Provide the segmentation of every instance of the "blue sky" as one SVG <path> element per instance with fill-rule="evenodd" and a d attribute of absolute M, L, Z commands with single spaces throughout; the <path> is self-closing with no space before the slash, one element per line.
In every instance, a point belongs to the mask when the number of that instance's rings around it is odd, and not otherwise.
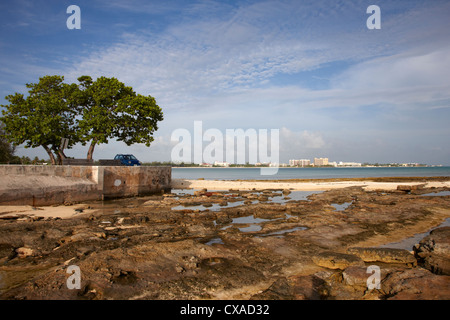
<path fill-rule="evenodd" d="M 437 0 L 419 1 L 299 1 L 181 1 L 101 0 L 83 1 L 16 0 L 0 2 L 0 104 L 7 103 L 4 97 L 14 92 L 26 92 L 25 84 L 38 81 L 39 77 L 52 74 L 64 75 L 67 82 L 74 82 L 81 75 L 116 77 L 142 94 L 154 96 L 165 114 L 151 148 L 140 145 L 127 146 L 113 141 L 106 145 L 99 145 L 94 154 L 95 159 L 112 157 L 117 153 L 133 153 L 143 161 L 170 161 L 170 153 L 174 145 L 170 138 L 174 130 L 184 128 L 192 132 L 194 121 L 202 120 L 204 129 L 216 128 L 222 131 L 235 128 L 280 129 L 280 162 L 286 162 L 290 159 L 328 157 L 330 161 L 387 162 L 413 162 L 450 165 L 450 18 L 450 2 Z M 381 10 L 381 30 L 369 30 L 366 26 L 367 6 L 377 4 Z M 66 8 L 73 3 L 81 8 L 81 30 L 68 30 Z M 47 157 L 42 148 L 26 149 L 18 147 L 17 155 Z M 65 153 L 76 158 L 85 157 L 88 147 L 77 146 Z"/>

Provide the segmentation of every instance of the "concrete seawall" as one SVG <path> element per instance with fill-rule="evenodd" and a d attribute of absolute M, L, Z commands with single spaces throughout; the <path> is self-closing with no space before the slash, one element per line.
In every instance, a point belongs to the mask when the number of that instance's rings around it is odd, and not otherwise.
<path fill-rule="evenodd" d="M 171 188 L 171 167 L 158 167 L 138 166 L 134 167 L 120 166 L 45 166 L 23 165 L 0 165 L 0 205 L 49 205 L 92 200 L 99 200 L 111 198 L 127 197 L 157 193 Z"/>

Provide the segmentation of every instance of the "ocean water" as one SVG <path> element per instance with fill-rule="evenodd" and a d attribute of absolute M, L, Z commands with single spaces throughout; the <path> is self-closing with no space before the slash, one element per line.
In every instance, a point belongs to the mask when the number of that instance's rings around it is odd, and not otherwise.
<path fill-rule="evenodd" d="M 192 167 L 190 168 L 172 168 L 172 179 L 183 179 L 194 180 L 202 178 L 206 180 L 265 180 L 288 179 L 316 179 L 339 178 L 357 178 L 380 177 L 412 177 L 435 176 L 450 176 L 450 167 L 353 167 L 355 168 L 339 167 L 309 168 L 279 168 L 277 174 L 273 175 L 261 175 L 261 168 L 202 168 Z"/>

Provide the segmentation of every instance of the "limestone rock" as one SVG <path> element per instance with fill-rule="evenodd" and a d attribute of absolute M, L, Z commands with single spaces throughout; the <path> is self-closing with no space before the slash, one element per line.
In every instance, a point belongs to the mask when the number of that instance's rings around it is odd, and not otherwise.
<path fill-rule="evenodd" d="M 257 199 L 260 201 L 268 201 L 269 199 L 267 196 L 263 195 L 259 196 Z"/>
<path fill-rule="evenodd" d="M 298 300 L 311 300 L 326 299 L 329 295 L 330 288 L 327 285 L 325 281 L 318 277 L 314 275 L 308 275 L 306 276 L 296 276 L 291 278 L 291 285 L 293 289 L 294 298 Z"/>
<path fill-rule="evenodd" d="M 230 218 L 227 214 L 223 213 L 218 213 L 216 217 L 216 224 L 221 225 L 227 224 L 232 222 L 232 218 Z"/>
<path fill-rule="evenodd" d="M 360 287 L 364 289 L 364 291 L 367 287 L 367 279 L 371 275 L 367 273 L 367 269 L 366 267 L 358 266 L 350 266 L 344 270 L 342 274 L 344 283 L 347 285 L 351 286 Z"/>
<path fill-rule="evenodd" d="M 427 236 L 419 242 L 419 244 L 414 247 L 414 253 L 419 262 L 425 268 L 436 274 L 450 275 L 450 227 L 442 227 L 434 230 Z"/>
<path fill-rule="evenodd" d="M 194 192 L 194 196 L 200 196 L 205 195 L 205 194 L 207 191 L 207 189 L 203 188 L 203 189 L 195 191 Z"/>
<path fill-rule="evenodd" d="M 251 300 L 294 300 L 292 289 L 289 284 L 286 278 L 282 278 L 273 282 L 271 286 L 265 290 L 251 297 Z"/>
<path fill-rule="evenodd" d="M 329 289 L 325 281 L 314 275 L 309 275 L 303 276 L 294 276 L 286 278 L 280 278 L 273 282 L 269 288 L 251 297 L 251 300 L 315 300 L 326 299 L 329 294 Z"/>
<path fill-rule="evenodd" d="M 334 269 L 340 269 L 342 270 L 352 265 L 358 265 L 363 266 L 364 262 L 358 257 L 354 255 L 334 252 L 322 252 L 317 254 L 312 257 L 313 262 L 317 265 L 327 268 Z"/>
<path fill-rule="evenodd" d="M 422 184 L 420 185 L 399 185 L 397 186 L 397 190 L 407 192 L 415 191 L 423 188 L 424 185 Z"/>
<path fill-rule="evenodd" d="M 16 250 L 17 256 L 20 258 L 24 258 L 30 256 L 32 256 L 34 253 L 33 249 L 26 247 L 21 247 L 17 249 Z"/>
<path fill-rule="evenodd" d="M 407 269 L 389 274 L 381 283 L 382 290 L 388 299 L 403 300 L 432 300 L 439 299 L 446 300 L 450 299 L 450 276 L 436 275 L 427 270 L 420 268 Z"/>
<path fill-rule="evenodd" d="M 3 262 L 8 260 L 15 256 L 15 251 L 13 246 L 9 244 L 0 243 L 0 264 L 4 263 Z"/>
<path fill-rule="evenodd" d="M 348 249 L 348 253 L 354 254 L 359 257 L 365 262 L 375 262 L 394 263 L 398 263 L 405 264 L 408 266 L 416 266 L 417 262 L 414 256 L 408 251 L 403 249 L 387 248 L 363 248 L 356 247 Z"/>

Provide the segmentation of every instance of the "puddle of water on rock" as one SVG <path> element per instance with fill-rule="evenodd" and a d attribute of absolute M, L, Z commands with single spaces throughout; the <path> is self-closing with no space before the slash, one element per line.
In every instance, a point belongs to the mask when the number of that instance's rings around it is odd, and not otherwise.
<path fill-rule="evenodd" d="M 448 196 L 450 195 L 450 191 L 442 191 L 438 192 L 434 192 L 420 195 L 423 196 Z"/>
<path fill-rule="evenodd" d="M 276 219 L 268 219 L 256 218 L 252 215 L 251 215 L 243 217 L 233 218 L 229 225 L 222 228 L 221 229 L 221 230 L 225 230 L 229 228 L 233 225 L 239 224 L 245 224 L 243 225 L 249 224 L 249 226 L 245 227 L 238 227 L 238 229 L 242 232 L 246 233 L 247 232 L 254 232 L 259 231 L 263 228 L 258 224 Z"/>
<path fill-rule="evenodd" d="M 282 195 L 269 198 L 271 202 L 284 204 L 288 201 L 295 201 L 308 200 L 307 197 L 313 194 L 316 194 L 324 192 L 322 191 L 291 191 L 291 193 L 287 195 Z"/>
<path fill-rule="evenodd" d="M 437 228 L 448 226 L 450 226 L 450 218 L 447 218 L 443 223 L 436 227 L 426 232 L 422 233 L 416 234 L 413 236 L 400 241 L 387 244 L 385 244 L 378 247 L 383 248 L 388 248 L 405 249 L 411 251 L 414 246 L 414 245 L 418 243 L 425 237 L 430 234 L 431 231 Z"/>
<path fill-rule="evenodd" d="M 324 191 L 291 191 L 289 195 L 284 195 L 280 192 L 274 192 L 277 194 L 274 196 L 269 196 L 267 203 L 277 203 L 284 204 L 288 201 L 295 201 L 308 200 L 307 197 L 313 194 L 321 193 Z M 171 193 L 175 194 L 178 196 L 190 195 L 194 195 L 194 192 L 201 189 L 171 189 Z M 263 191 L 257 190 L 259 191 L 250 191 L 250 192 L 259 196 L 264 195 Z M 226 193 L 230 191 L 225 190 L 208 190 L 208 192 L 217 192 Z M 251 202 L 256 204 L 259 200 Z M 224 200 L 228 200 L 225 197 Z M 234 192 L 229 192 L 232 193 Z"/>
<path fill-rule="evenodd" d="M 268 219 L 256 218 L 252 215 L 249 215 L 249 216 L 234 218 L 233 218 L 231 223 L 234 224 L 257 224 L 262 222 L 271 221 L 271 219 Z"/>
<path fill-rule="evenodd" d="M 263 228 L 260 225 L 256 224 L 252 224 L 250 225 L 251 226 L 238 228 L 240 231 L 245 233 L 250 232 L 256 232 L 261 230 Z"/>
<path fill-rule="evenodd" d="M 282 220 L 286 220 L 294 216 L 289 215 L 285 213 L 285 217 L 279 218 L 268 219 L 260 218 L 256 218 L 252 215 L 247 216 L 243 217 L 233 218 L 229 225 L 223 227 L 219 230 L 225 230 L 235 225 L 249 225 L 249 226 L 237 228 L 242 232 L 254 232 L 261 231 L 263 227 L 259 224 L 270 221 Z M 297 227 L 295 228 L 282 230 L 267 234 L 268 235 L 278 235 L 287 233 L 302 229 L 307 229 L 304 227 Z M 216 224 L 215 220 L 213 224 Z"/>
<path fill-rule="evenodd" d="M 224 244 L 224 243 L 220 237 L 216 237 L 205 243 L 207 245 L 220 244 Z"/>
<path fill-rule="evenodd" d="M 192 196 L 194 195 L 195 191 L 199 191 L 203 189 L 171 189 L 171 193 L 176 195 L 177 196 L 191 195 Z M 226 193 L 230 192 L 228 190 L 224 190 L 208 189 L 207 192 L 213 192 Z"/>
<path fill-rule="evenodd" d="M 335 206 L 336 211 L 343 211 L 347 208 L 353 203 L 351 202 L 346 202 L 342 204 L 333 203 L 331 204 L 334 208 Z"/>
<path fill-rule="evenodd" d="M 171 189 L 171 193 L 174 194 L 178 196 L 190 195 L 194 195 L 194 191 L 197 191 L 193 189 Z"/>
<path fill-rule="evenodd" d="M 212 206 L 199 205 L 193 206 L 188 205 L 190 204 L 181 205 L 174 207 L 172 207 L 172 210 L 185 210 L 183 209 L 198 210 L 203 211 L 209 209 L 207 210 L 214 211 L 218 211 L 224 208 L 229 208 L 239 206 L 244 204 L 244 201 L 240 201 L 232 202 L 228 201 L 226 205 L 221 205 L 218 203 L 212 203 Z"/>
<path fill-rule="evenodd" d="M 203 211 L 207 209 L 213 211 L 214 204 L 213 207 L 206 207 L 203 205 L 192 206 L 186 205 L 178 205 L 180 206 L 172 207 L 171 210 L 182 210 L 186 209 L 193 210 L 198 210 Z"/>
<path fill-rule="evenodd" d="M 261 224 L 265 222 L 283 219 L 288 219 L 292 217 L 291 215 L 285 214 L 286 217 L 270 219 L 256 218 L 252 215 L 243 217 L 233 218 L 229 224 L 221 228 L 220 230 L 225 230 L 235 225 L 248 225 L 244 227 L 237 227 L 240 231 L 245 233 L 250 232 L 257 232 L 262 230 Z M 277 192 L 275 196 L 271 196 L 269 195 L 267 203 L 275 203 L 284 204 L 288 201 L 298 201 L 307 200 L 310 195 L 323 192 L 324 191 L 292 191 L 287 195 Z M 222 206 L 218 203 L 213 203 L 212 206 L 196 205 L 198 206 L 179 205 L 172 208 L 172 210 L 182 210 L 187 209 L 205 211 L 203 210 L 218 211 L 224 208 L 234 207 L 244 205 L 244 201 L 236 201 L 234 202 L 228 201 L 226 206 Z M 293 228 L 285 229 L 268 233 L 261 236 L 276 236 L 281 237 L 288 233 L 294 232 L 294 231 L 308 229 L 305 227 L 295 227 Z M 189 195 L 193 195 L 196 189 L 172 189 L 172 192 L 178 196 Z M 218 237 L 212 239 L 205 244 L 212 245 L 216 243 L 223 243 L 222 238 Z M 264 192 L 260 191 L 251 191 L 251 193 L 258 195 L 264 195 Z M 228 192 L 225 190 L 208 190 L 208 192 Z M 253 200 L 251 204 L 256 204 L 260 202 L 259 200 Z M 342 205 L 344 210 L 350 203 Z M 217 225 L 215 220 L 213 224 Z"/>
<path fill-rule="evenodd" d="M 262 235 L 263 236 L 275 236 L 282 237 L 286 234 L 289 233 L 299 230 L 305 230 L 308 228 L 306 227 L 295 227 L 293 228 L 288 229 L 284 229 L 277 231 L 273 232 Z"/>

